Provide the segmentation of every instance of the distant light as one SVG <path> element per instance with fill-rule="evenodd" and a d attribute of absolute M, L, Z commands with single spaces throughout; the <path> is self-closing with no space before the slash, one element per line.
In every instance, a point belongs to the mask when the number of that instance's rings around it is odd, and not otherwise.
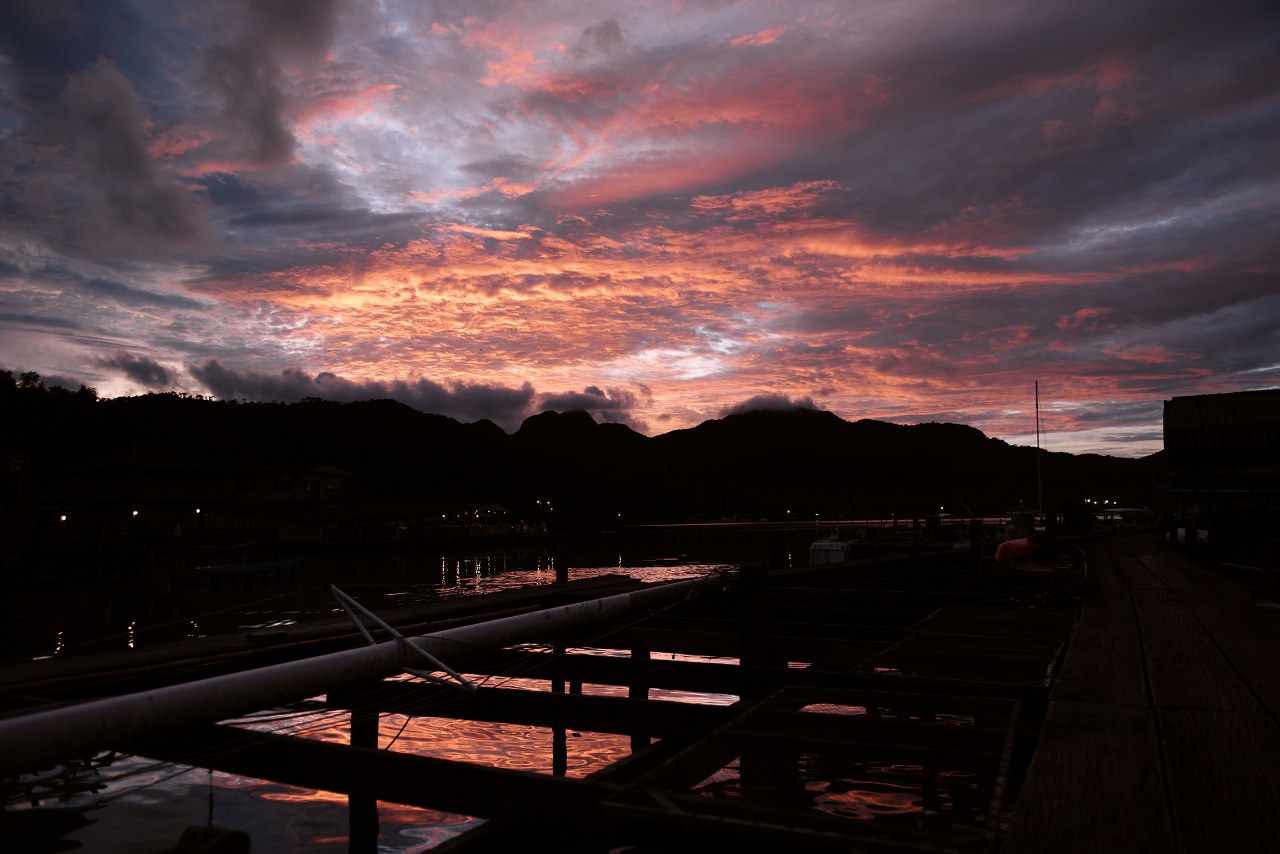
<path fill-rule="evenodd" d="M 135 517 L 139 515 L 139 511 L 135 510 L 132 511 L 132 516 Z"/>
<path fill-rule="evenodd" d="M 66 522 L 68 517 L 64 514 L 63 514 L 61 515 L 60 516 L 60 521 L 65 522 L 65 520 Z"/>
<path fill-rule="evenodd" d="M 195 511 L 195 512 L 198 516 L 201 512 L 201 508 L 196 508 Z"/>

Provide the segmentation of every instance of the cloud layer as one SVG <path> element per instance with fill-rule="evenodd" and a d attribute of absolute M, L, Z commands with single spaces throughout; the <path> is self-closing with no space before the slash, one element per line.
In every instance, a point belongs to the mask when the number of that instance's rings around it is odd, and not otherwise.
<path fill-rule="evenodd" d="M 22 1 L 0 10 L 0 367 L 79 379 L 110 395 L 168 388 L 245 399 L 388 397 L 465 420 L 488 418 L 509 429 L 540 408 L 580 408 L 651 433 L 686 427 L 742 406 L 813 405 L 852 419 L 964 422 L 1012 441 L 1034 441 L 1033 388 L 1038 381 L 1045 439 L 1057 449 L 1139 455 L 1159 449 L 1162 400 L 1174 396 L 1280 385 L 1280 172 L 1280 14 L 1273 3 L 1108 2 L 695 2 L 276 2 L 237 0 L 137 13 L 116 4 Z"/>

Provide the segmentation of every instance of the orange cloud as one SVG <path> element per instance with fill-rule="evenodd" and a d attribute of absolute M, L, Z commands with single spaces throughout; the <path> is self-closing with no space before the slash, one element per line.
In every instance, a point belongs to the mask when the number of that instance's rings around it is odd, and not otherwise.
<path fill-rule="evenodd" d="M 507 177 L 499 176 L 483 185 L 453 189 L 447 189 L 428 191 L 412 191 L 407 195 L 410 200 L 424 204 L 435 204 L 447 201 L 456 201 L 479 197 L 490 192 L 496 192 L 508 198 L 516 198 L 533 192 L 538 188 L 536 184 L 515 181 Z"/>
<path fill-rule="evenodd" d="M 754 191 L 746 191 L 720 196 L 696 196 L 690 205 L 699 212 L 732 214 L 726 218 L 730 221 L 774 216 L 814 206 L 820 201 L 824 193 L 841 189 L 838 183 L 828 180 L 797 183 L 787 187 L 777 187 Z"/>
<path fill-rule="evenodd" d="M 787 25 L 777 25 L 756 33 L 737 37 L 730 40 L 730 44 L 737 46 L 760 46 L 775 43 L 779 37 L 788 29 Z"/>

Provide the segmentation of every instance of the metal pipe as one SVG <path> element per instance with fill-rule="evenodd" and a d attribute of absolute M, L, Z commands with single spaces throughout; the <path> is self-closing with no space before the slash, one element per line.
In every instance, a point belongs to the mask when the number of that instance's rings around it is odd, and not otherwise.
<path fill-rule="evenodd" d="M 170 729 L 218 720 L 311 697 L 344 686 L 400 673 L 409 658 L 416 664 L 420 658 L 393 641 L 156 689 L 81 703 L 0 720 L 0 772 L 21 772 L 64 759 L 81 757 Z M 435 634 L 409 638 L 407 642 L 439 657 L 478 647 L 493 648 L 536 639 L 574 627 L 614 619 L 638 609 L 667 604 L 692 595 L 708 578 L 666 584 L 631 592 L 445 630 Z"/>

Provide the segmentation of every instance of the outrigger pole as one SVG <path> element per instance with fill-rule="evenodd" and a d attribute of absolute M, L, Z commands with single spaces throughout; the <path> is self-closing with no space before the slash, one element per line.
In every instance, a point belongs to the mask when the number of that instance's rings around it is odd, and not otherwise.
<path fill-rule="evenodd" d="M 694 595 L 701 586 L 722 582 L 721 576 L 709 576 L 444 630 L 430 635 L 396 639 L 363 647 L 156 689 L 65 706 L 0 720 L 0 772 L 24 772 L 45 764 L 84 756 L 104 749 L 121 748 L 136 740 L 170 730 L 220 720 L 322 694 L 344 686 L 389 677 L 421 663 L 423 651 L 440 659 L 481 648 L 495 648 L 538 639 L 575 627 L 610 621 L 635 610 L 669 604 Z"/>

